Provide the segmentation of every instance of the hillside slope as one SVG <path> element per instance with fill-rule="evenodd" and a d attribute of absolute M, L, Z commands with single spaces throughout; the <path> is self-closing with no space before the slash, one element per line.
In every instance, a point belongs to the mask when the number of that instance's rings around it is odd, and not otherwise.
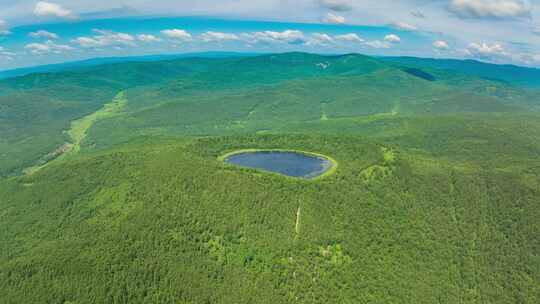
<path fill-rule="evenodd" d="M 511 84 L 540 89 L 540 69 L 523 67 L 512 65 L 501 65 L 491 64 L 473 60 L 436 59 L 428 58 L 404 57 L 383 57 L 384 61 L 390 62 L 411 67 L 438 69 L 449 70 L 455 71 L 467 75 L 480 77 L 493 80 L 503 81 Z"/>
<path fill-rule="evenodd" d="M 216 135 L 246 133 L 283 128 L 289 123 L 377 115 L 414 115 L 418 114 L 520 112 L 537 111 L 540 104 L 537 93 L 507 84 L 442 70 L 397 67 L 384 61 L 360 55 L 326 56 L 301 53 L 288 53 L 250 57 L 210 58 L 185 58 L 165 61 L 116 63 L 63 72 L 35 74 L 0 81 L 0 148 L 0 176 L 19 174 L 22 170 L 48 161 L 71 140 L 67 135 L 71 122 L 98 111 L 122 90 L 127 92 L 126 114 L 97 122 L 88 132 L 85 147 L 110 146 L 141 135 Z"/>
<path fill-rule="evenodd" d="M 106 152 L 52 165 L 31 176 L 0 183 L 2 246 L 0 253 L 0 285 L 5 303 L 73 302 L 78 303 L 291 303 L 330 303 L 345 302 L 368 303 L 538 303 L 538 233 L 540 165 L 534 158 L 540 147 L 530 152 L 516 142 L 510 154 L 502 150 L 496 157 L 480 142 L 485 131 L 477 131 L 477 142 L 467 142 L 477 158 L 470 158 L 468 149 L 448 150 L 446 158 L 431 147 L 432 142 L 417 138 L 415 144 L 388 146 L 357 137 L 329 136 L 257 136 L 183 140 L 148 139 Z M 235 149 L 276 147 L 322 152 L 335 158 L 341 163 L 336 174 L 317 182 L 294 180 L 255 171 L 228 167 L 216 160 L 219 155 Z M 441 140 L 448 146 L 463 145 L 461 135 Z M 393 149 L 396 159 L 385 163 L 382 147 Z M 296 213 L 299 208 L 302 214 L 299 229 L 295 230 Z M 432 149 L 430 154 L 419 152 L 418 148 Z"/>

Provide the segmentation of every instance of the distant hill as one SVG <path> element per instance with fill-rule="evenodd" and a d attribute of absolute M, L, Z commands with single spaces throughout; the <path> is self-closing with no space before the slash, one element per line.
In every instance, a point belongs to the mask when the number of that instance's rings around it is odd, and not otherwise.
<path fill-rule="evenodd" d="M 503 81 L 510 84 L 524 86 L 534 88 L 540 88 L 540 69 L 511 65 L 504 65 L 487 63 L 474 60 L 440 59 L 410 57 L 378 57 L 381 60 L 410 68 L 418 68 L 439 69 L 456 71 L 466 75 L 479 77 L 490 80 Z M 203 58 L 249 57 L 261 55 L 254 53 L 216 52 L 203 52 L 199 53 L 172 54 L 164 55 L 156 55 L 94 58 L 85 60 L 15 69 L 0 71 L 0 79 L 22 76 L 34 73 L 41 73 L 66 71 L 106 64 L 129 62 L 152 62 L 194 57 Z"/>
<path fill-rule="evenodd" d="M 472 60 L 440 59 L 409 57 L 382 57 L 381 59 L 385 61 L 400 65 L 404 65 L 410 67 L 425 68 L 444 69 L 456 71 L 467 75 L 481 77 L 485 79 L 503 81 L 515 85 L 525 86 L 529 87 L 540 88 L 540 69 L 510 65 L 505 65 L 493 64 Z"/>
<path fill-rule="evenodd" d="M 377 58 L 356 54 L 326 56 L 306 53 L 294 52 L 244 57 L 234 53 L 210 53 L 132 58 L 104 58 L 52 67 L 59 70 L 14 77 L 0 80 L 0 170 L 0 175 L 15 174 L 35 163 L 67 141 L 64 131 L 70 128 L 70 122 L 99 110 L 121 91 L 126 91 L 127 101 L 122 114 L 93 124 L 82 143 L 83 149 L 97 149 L 109 147 L 145 134 L 202 136 L 223 135 L 285 129 L 290 126 L 312 122 L 333 121 L 358 117 L 409 115 L 505 113 L 537 111 L 540 107 L 537 94 L 501 81 L 494 81 L 453 70 L 398 64 Z"/>
<path fill-rule="evenodd" d="M 176 59 L 181 58 L 197 57 L 202 58 L 222 58 L 229 57 L 252 56 L 256 54 L 245 53 L 223 52 L 203 52 L 199 53 L 174 54 L 166 55 L 155 55 L 139 56 L 117 57 L 112 57 L 94 58 L 86 60 L 77 61 L 62 63 L 15 69 L 0 71 L 0 79 L 22 76 L 35 73 L 58 72 L 106 64 L 129 62 L 151 62 Z"/>

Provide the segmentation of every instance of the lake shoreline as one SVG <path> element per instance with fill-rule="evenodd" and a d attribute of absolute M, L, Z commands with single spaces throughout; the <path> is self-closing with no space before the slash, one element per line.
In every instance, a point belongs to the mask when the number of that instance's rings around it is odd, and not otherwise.
<path fill-rule="evenodd" d="M 289 149 L 239 149 L 227 153 L 217 157 L 218 161 L 230 166 L 234 166 L 237 167 L 237 165 L 226 162 L 228 158 L 244 154 L 261 153 L 292 153 L 302 155 L 308 157 L 316 158 L 323 161 L 322 170 L 316 173 L 323 172 L 318 175 L 310 177 L 311 174 L 302 177 L 298 176 L 292 176 L 275 172 L 268 170 L 253 168 L 251 169 L 259 170 L 270 173 L 275 174 L 289 178 L 306 180 L 309 181 L 315 181 L 324 178 L 333 174 L 337 171 L 338 166 L 338 162 L 333 158 L 327 155 L 319 153 L 299 150 Z"/>

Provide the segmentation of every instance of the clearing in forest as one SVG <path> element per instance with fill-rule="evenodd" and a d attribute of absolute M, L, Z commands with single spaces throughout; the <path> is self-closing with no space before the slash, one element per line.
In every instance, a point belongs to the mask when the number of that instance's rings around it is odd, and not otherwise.
<path fill-rule="evenodd" d="M 124 90 L 116 95 L 114 99 L 109 103 L 105 104 L 102 108 L 95 112 L 72 122 L 71 127 L 67 132 L 72 141 L 73 147 L 69 153 L 76 153 L 80 151 L 82 141 L 83 141 L 87 134 L 87 132 L 94 123 L 99 120 L 112 117 L 119 114 L 126 104 L 127 100 Z"/>
<path fill-rule="evenodd" d="M 81 147 L 82 142 L 86 136 L 89 129 L 96 121 L 106 118 L 112 117 L 119 114 L 126 104 L 127 102 L 124 90 L 123 92 L 118 93 L 111 102 L 106 104 L 99 110 L 77 120 L 71 121 L 71 126 L 67 133 L 71 139 L 71 143 L 64 143 L 64 144 L 45 156 L 34 166 L 24 169 L 23 171 L 26 175 L 30 175 L 38 171 L 49 164 L 53 161 L 64 157 L 69 154 L 79 152 Z"/>

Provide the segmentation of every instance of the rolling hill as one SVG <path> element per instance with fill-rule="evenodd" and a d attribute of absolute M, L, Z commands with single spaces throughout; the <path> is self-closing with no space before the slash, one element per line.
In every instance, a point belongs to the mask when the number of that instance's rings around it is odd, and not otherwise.
<path fill-rule="evenodd" d="M 486 63 L 474 60 L 437 59 L 427 58 L 405 57 L 384 57 L 383 60 L 405 66 L 412 67 L 440 69 L 456 71 L 467 75 L 479 77 L 487 79 L 506 82 L 515 85 L 537 88 L 540 88 L 540 70 L 536 68 L 530 68 L 512 65 L 501 65 Z"/>

